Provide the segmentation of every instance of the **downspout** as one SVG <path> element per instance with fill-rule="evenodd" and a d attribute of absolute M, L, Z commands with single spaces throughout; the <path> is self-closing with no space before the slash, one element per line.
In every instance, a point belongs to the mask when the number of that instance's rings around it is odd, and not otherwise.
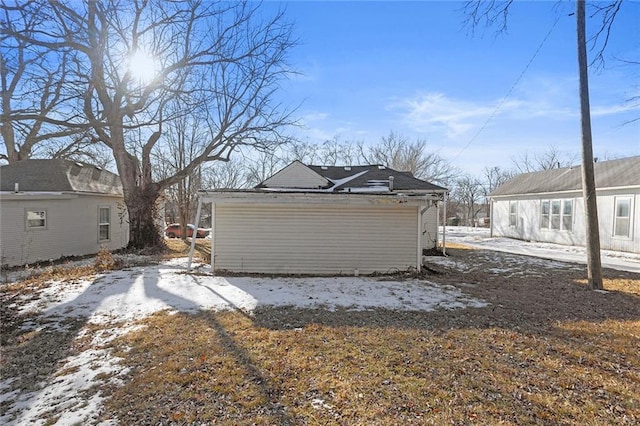
<path fill-rule="evenodd" d="M 187 269 L 187 273 L 191 272 L 191 266 L 194 252 L 195 248 L 195 244 L 197 236 L 197 231 L 199 226 L 201 213 L 202 201 L 202 197 L 198 197 L 198 204 L 195 222 L 194 223 L 195 228 L 191 238 L 191 244 L 189 254 Z"/>
<path fill-rule="evenodd" d="M 422 214 L 420 206 L 417 206 L 416 211 L 417 209 L 417 256 L 416 261 L 417 259 L 416 268 L 418 273 L 422 272 L 421 271 L 422 261 L 422 252 L 421 248 L 422 234 Z"/>
<path fill-rule="evenodd" d="M 493 212 L 494 208 L 493 209 L 494 201 L 493 199 L 490 199 L 490 219 L 489 217 L 490 223 L 490 238 L 493 238 L 494 222 L 493 216 Z"/>
<path fill-rule="evenodd" d="M 439 230 L 440 224 L 439 226 L 440 207 L 440 203 L 437 201 L 435 202 L 436 206 L 436 236 L 435 247 L 437 251 L 438 246 L 439 234 Z"/>
<path fill-rule="evenodd" d="M 446 235 L 447 213 L 447 192 L 445 192 L 444 194 L 443 192 L 444 212 L 443 228 L 442 237 L 443 244 L 442 248 L 442 252 L 446 257 Z"/>

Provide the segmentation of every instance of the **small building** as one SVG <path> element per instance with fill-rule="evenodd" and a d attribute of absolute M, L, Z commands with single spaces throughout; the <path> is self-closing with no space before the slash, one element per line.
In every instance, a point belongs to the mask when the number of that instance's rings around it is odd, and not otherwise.
<path fill-rule="evenodd" d="M 221 190 L 200 192 L 200 203 L 212 202 L 212 269 L 251 273 L 300 274 L 363 274 L 392 272 L 413 268 L 421 270 L 423 248 L 435 248 L 438 243 L 438 209 L 448 189 L 414 178 L 411 173 L 396 171 L 379 165 L 346 167 L 326 166 L 310 166 L 296 160 L 251 190 Z"/>
<path fill-rule="evenodd" d="M 0 166 L 0 265 L 8 267 L 58 259 L 62 257 L 95 254 L 102 246 L 112 251 L 128 245 L 129 231 L 120 178 L 115 174 L 92 165 L 60 159 L 33 159 L 18 162 L 14 164 Z"/>
<path fill-rule="evenodd" d="M 491 235 L 526 240 L 581 246 L 586 246 L 585 212 L 582 185 L 581 166 L 521 174 L 506 182 L 490 194 L 491 204 Z M 640 156 L 619 159 L 594 163 L 594 165 L 601 249 L 640 253 Z"/>

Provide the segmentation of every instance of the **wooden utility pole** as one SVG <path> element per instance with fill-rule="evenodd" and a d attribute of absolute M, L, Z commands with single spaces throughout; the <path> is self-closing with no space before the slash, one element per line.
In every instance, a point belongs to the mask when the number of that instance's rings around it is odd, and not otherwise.
<path fill-rule="evenodd" d="M 582 181 L 585 216 L 588 284 L 590 289 L 603 289 L 600 247 L 599 230 L 593 156 L 588 81 L 588 70 L 586 46 L 585 0 L 576 0 L 577 31 L 578 45 L 579 85 L 581 114 L 582 152 Z"/>

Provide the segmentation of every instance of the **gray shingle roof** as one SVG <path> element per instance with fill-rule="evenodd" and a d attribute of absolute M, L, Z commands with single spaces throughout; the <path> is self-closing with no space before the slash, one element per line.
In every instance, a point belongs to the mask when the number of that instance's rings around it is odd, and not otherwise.
<path fill-rule="evenodd" d="M 110 172 L 89 164 L 59 159 L 31 159 L 0 167 L 0 191 L 13 191 L 17 181 L 20 191 L 55 192 L 80 192 L 122 195 L 122 186 L 119 176 Z"/>
<path fill-rule="evenodd" d="M 578 190 L 582 190 L 581 166 L 575 166 L 566 168 L 552 169 L 538 172 L 521 174 L 509 180 L 492 192 L 489 196 L 498 196 L 543 193 Z M 626 158 L 594 163 L 596 187 L 600 189 L 605 188 L 640 186 L 640 156 Z"/>
<path fill-rule="evenodd" d="M 394 191 L 413 190 L 446 191 L 447 189 L 423 180 L 415 178 L 410 172 L 402 172 L 378 165 L 353 166 L 349 167 L 341 166 L 327 166 L 309 165 L 308 167 L 320 175 L 331 181 L 339 181 L 355 175 L 362 174 L 361 175 L 343 184 L 339 184 L 330 188 L 334 191 L 341 191 L 347 188 L 363 188 L 372 187 L 383 182 L 388 182 L 390 176 L 394 177 L 393 187 Z"/>

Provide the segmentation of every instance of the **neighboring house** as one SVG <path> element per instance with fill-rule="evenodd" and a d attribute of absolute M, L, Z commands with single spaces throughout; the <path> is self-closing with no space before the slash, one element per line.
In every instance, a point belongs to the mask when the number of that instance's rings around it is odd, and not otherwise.
<path fill-rule="evenodd" d="M 122 248 L 128 244 L 128 224 L 123 201 L 121 181 L 117 175 L 92 165 L 58 159 L 46 160 L 34 159 L 21 161 L 14 164 L 0 166 L 0 266 L 13 266 L 57 259 L 63 257 L 97 253 L 102 246 L 110 250 Z"/>
<path fill-rule="evenodd" d="M 519 239 L 582 246 L 586 246 L 586 236 L 584 206 L 582 187 L 581 166 L 568 168 L 561 168 L 519 175 L 503 184 L 490 194 L 492 211 L 491 224 L 491 235 L 515 238 Z M 594 163 L 601 249 L 640 253 L 640 155 L 628 158 Z"/>
<path fill-rule="evenodd" d="M 381 166 L 328 167 L 322 166 L 311 166 L 295 161 L 266 180 L 253 189 L 204 191 L 199 192 L 201 203 L 212 202 L 212 269 L 255 273 L 356 274 L 384 273 L 413 268 L 421 270 L 422 249 L 436 247 L 438 240 L 438 209 L 448 189 L 415 178 L 409 172 L 400 172 Z"/>

